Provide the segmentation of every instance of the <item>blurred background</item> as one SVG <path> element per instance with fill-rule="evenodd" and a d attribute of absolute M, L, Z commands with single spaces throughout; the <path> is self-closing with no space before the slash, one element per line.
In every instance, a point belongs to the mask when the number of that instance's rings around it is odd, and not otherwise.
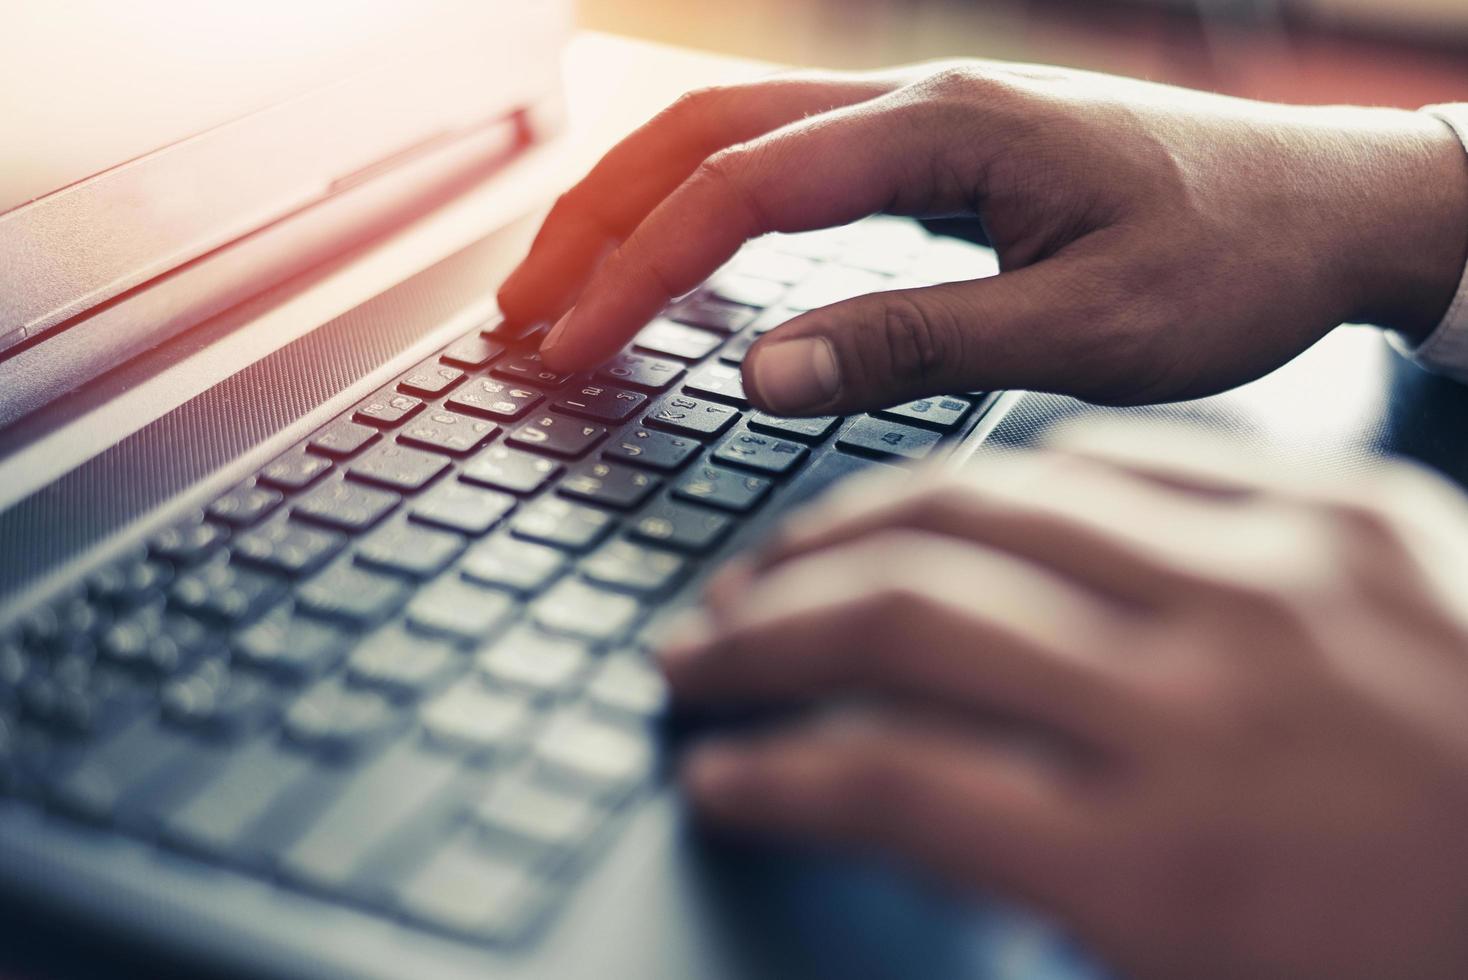
<path fill-rule="evenodd" d="M 1120 73 L 1257 98 L 1304 103 L 1343 102 L 1407 106 L 1468 99 L 1468 0 L 737 0 L 580 0 L 582 26 L 693 47 L 799 65 L 847 68 L 871 67 L 948 56 L 974 56 L 1050 63 Z"/>

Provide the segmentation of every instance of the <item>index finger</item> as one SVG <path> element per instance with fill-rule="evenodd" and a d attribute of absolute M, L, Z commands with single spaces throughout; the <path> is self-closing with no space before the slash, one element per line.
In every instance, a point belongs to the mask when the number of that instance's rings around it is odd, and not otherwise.
<path fill-rule="evenodd" d="M 580 182 L 559 199 L 547 217 L 525 260 L 505 282 L 498 297 L 502 313 L 515 322 L 533 322 L 559 315 L 567 307 L 607 250 L 628 235 L 656 204 L 681 183 L 705 158 L 721 149 L 757 137 L 804 117 L 871 99 L 891 90 L 905 78 L 902 72 L 834 74 L 800 74 L 703 89 L 686 94 L 614 147 Z"/>
<path fill-rule="evenodd" d="M 747 240 L 768 232 L 797 232 L 843 224 L 882 210 L 910 213 L 943 210 L 946 204 L 924 177 L 941 136 L 906 113 L 909 103 L 891 95 L 805 120 L 710 157 L 658 206 L 603 263 L 574 305 L 545 340 L 540 354 L 556 371 L 584 370 L 610 356 L 674 298 L 692 289 L 734 255 Z"/>

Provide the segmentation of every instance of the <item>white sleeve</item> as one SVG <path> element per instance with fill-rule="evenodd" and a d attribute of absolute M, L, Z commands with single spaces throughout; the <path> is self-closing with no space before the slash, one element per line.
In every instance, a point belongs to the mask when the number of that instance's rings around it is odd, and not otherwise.
<path fill-rule="evenodd" d="M 1465 268 L 1457 293 L 1442 321 L 1420 345 L 1414 348 L 1404 344 L 1400 345 L 1407 354 L 1424 367 L 1462 382 L 1468 382 L 1468 268 Z M 1426 106 L 1421 110 L 1440 119 L 1453 129 L 1468 152 L 1468 103 Z M 1468 237 L 1468 227 L 1463 232 Z"/>

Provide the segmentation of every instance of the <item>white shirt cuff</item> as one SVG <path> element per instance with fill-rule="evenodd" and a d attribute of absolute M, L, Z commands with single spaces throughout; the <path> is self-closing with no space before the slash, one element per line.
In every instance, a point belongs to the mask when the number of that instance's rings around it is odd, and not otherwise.
<path fill-rule="evenodd" d="M 1393 340 L 1401 350 L 1423 367 L 1462 382 L 1468 382 L 1468 268 L 1465 268 L 1457 293 L 1442 321 L 1422 343 L 1414 348 L 1398 335 L 1392 334 Z M 1426 106 L 1421 110 L 1440 119 L 1453 129 L 1468 152 L 1468 103 Z M 1463 232 L 1468 237 L 1468 227 Z"/>

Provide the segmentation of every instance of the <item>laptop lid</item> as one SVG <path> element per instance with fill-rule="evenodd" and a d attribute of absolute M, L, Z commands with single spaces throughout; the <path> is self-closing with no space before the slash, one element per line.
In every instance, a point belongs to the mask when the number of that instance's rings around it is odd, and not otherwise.
<path fill-rule="evenodd" d="M 511 0 L 278 0 L 225 4 L 164 0 L 143 4 L 66 0 L 0 6 L 0 128 L 12 150 L 0 170 L 0 365 L 69 333 L 68 362 L 79 352 L 109 350 L 113 358 L 156 344 L 180 328 L 179 317 L 94 315 L 190 263 L 215 254 L 267 226 L 292 219 L 329 198 L 478 137 L 486 153 L 505 144 L 484 134 L 552 96 L 558 85 L 560 48 L 570 29 L 569 2 L 516 3 Z M 49 391 L 0 403 L 0 425 L 56 392 Z M 302 263 L 324 257 L 319 235 Z"/>

